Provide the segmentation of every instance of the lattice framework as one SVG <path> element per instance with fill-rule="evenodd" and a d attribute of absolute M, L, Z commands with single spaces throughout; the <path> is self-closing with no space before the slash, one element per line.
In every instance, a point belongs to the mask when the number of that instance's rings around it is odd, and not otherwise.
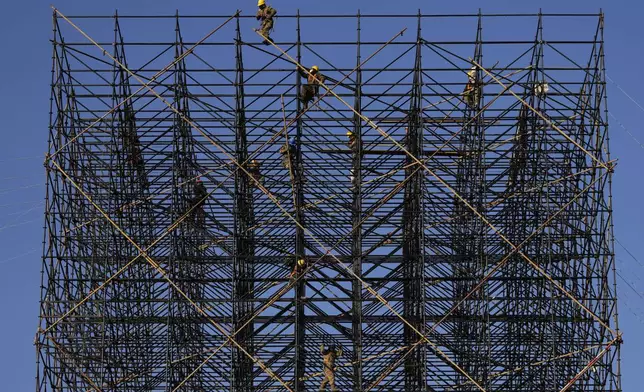
<path fill-rule="evenodd" d="M 40 331 L 38 335 L 38 391 L 311 390 L 321 382 L 319 344 L 344 347 L 336 377 L 339 390 L 444 391 L 621 391 L 617 362 L 621 341 L 616 319 L 610 188 L 613 165 L 608 149 L 602 15 L 363 15 L 334 17 L 334 28 L 357 34 L 355 41 L 311 38 L 331 17 L 296 15 L 279 16 L 275 46 L 262 46 L 248 16 L 68 17 L 56 10 L 54 16 L 50 141 L 47 162 L 47 201 Z M 299 97 L 303 80 L 296 69 L 317 63 L 328 78 L 318 105 L 304 112 Z M 192 181 L 201 174 L 209 190 L 204 228 L 191 219 Z M 462 92 L 472 63 L 482 84 L 480 101 L 469 107 Z M 294 138 L 296 149 L 291 170 L 283 168 L 280 148 Z M 296 279 L 289 276 L 297 258 L 307 260 L 307 271 Z M 248 172 L 251 159 L 261 162 L 260 182 Z M 562 41 L 543 35 L 549 23 Z M 173 34 L 151 36 L 144 31 L 165 31 Z M 547 81 L 548 94 L 534 92 Z M 350 147 L 345 132 L 357 135 Z"/>

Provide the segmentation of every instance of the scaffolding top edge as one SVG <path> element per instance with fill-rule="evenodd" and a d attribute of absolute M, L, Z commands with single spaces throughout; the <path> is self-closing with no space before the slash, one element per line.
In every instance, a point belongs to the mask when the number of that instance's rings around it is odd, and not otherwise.
<path fill-rule="evenodd" d="M 279 19 L 292 18 L 355 18 L 359 16 L 361 18 L 417 18 L 420 16 L 422 18 L 476 18 L 481 17 L 486 18 L 509 17 L 598 17 L 603 16 L 603 11 L 598 13 L 530 13 L 486 14 L 392 14 L 358 14 L 328 15 L 322 14 L 318 15 L 304 14 L 280 14 Z M 181 15 L 180 13 L 171 15 L 126 15 L 118 14 L 119 19 L 168 19 L 172 18 L 215 19 L 228 19 L 232 15 Z M 118 15 L 78 15 L 66 16 L 70 19 L 113 19 Z M 250 18 L 255 19 L 255 15 L 239 15 L 240 18 Z"/>

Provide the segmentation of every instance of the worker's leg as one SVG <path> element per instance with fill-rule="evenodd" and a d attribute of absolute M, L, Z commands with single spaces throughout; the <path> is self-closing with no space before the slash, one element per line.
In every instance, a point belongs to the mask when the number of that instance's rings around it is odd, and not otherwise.
<path fill-rule="evenodd" d="M 263 43 L 268 44 L 267 40 L 268 41 L 273 42 L 273 41 L 270 37 L 270 33 L 273 27 L 273 21 L 271 20 L 265 20 L 262 24 L 261 30 L 261 34 L 267 39 Z"/>
<path fill-rule="evenodd" d="M 321 109 L 320 104 L 321 102 L 319 101 L 320 93 L 319 95 L 320 90 L 320 86 L 318 85 L 314 85 L 313 88 L 312 100 L 317 100 L 317 102 L 315 106 L 318 108 L 316 109 Z"/>
<path fill-rule="evenodd" d="M 474 107 L 478 107 L 481 99 L 481 89 L 479 88 L 475 88 L 474 91 Z"/>
<path fill-rule="evenodd" d="M 274 24 L 273 20 L 271 19 L 269 19 L 265 21 L 263 28 L 263 32 L 265 36 L 266 37 L 270 39 L 270 34 L 273 28 Z"/>
<path fill-rule="evenodd" d="M 309 103 L 313 102 L 313 100 L 315 97 L 315 88 L 312 86 L 307 85 L 305 86 L 304 87 L 304 92 L 302 95 L 302 101 L 304 101 L 304 109 L 308 108 L 309 107 Z"/>
<path fill-rule="evenodd" d="M 308 85 L 304 85 L 302 88 L 302 94 L 301 99 L 304 105 L 304 109 L 308 109 L 308 105 L 313 99 L 314 95 L 314 91 L 313 86 Z"/>
<path fill-rule="evenodd" d="M 326 379 L 327 378 L 332 392 L 336 392 L 337 390 L 335 383 L 335 380 L 334 371 L 329 369 L 327 371 Z"/>
<path fill-rule="evenodd" d="M 326 387 L 327 383 L 328 385 L 328 380 L 326 376 L 326 372 L 325 371 L 325 375 L 320 385 L 319 391 L 321 392 L 325 391 Z"/>
<path fill-rule="evenodd" d="M 261 25 L 259 31 L 260 33 L 264 38 L 263 44 L 268 45 L 269 43 L 267 39 L 267 38 L 269 35 L 268 31 L 266 27 L 266 21 L 264 20 Z"/>
<path fill-rule="evenodd" d="M 466 103 L 469 107 L 473 107 L 474 105 L 474 103 L 473 92 L 470 90 L 465 93 L 465 99 Z"/>

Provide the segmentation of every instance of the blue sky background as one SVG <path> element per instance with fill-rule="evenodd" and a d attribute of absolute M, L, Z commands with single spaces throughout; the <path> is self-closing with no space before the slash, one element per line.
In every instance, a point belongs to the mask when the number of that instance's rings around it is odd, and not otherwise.
<path fill-rule="evenodd" d="M 44 169 L 42 164 L 48 135 L 49 86 L 51 74 L 51 50 L 52 12 L 49 1 L 21 1 L 3 2 L 3 21 L 0 25 L 2 61 L 0 65 L 0 115 L 3 140 L 0 144 L 0 299 L 0 391 L 25 391 L 34 389 L 35 351 L 33 340 L 37 325 L 40 278 L 40 256 L 43 234 Z M 644 249 L 640 247 L 644 232 L 644 214 L 641 205 L 644 147 L 634 139 L 644 141 L 644 111 L 613 84 L 609 83 L 609 110 L 619 122 L 611 118 L 611 138 L 612 156 L 619 161 L 613 184 L 616 236 L 632 255 L 616 244 L 619 273 L 620 323 L 625 342 L 622 352 L 623 387 L 626 392 L 641 389 L 644 339 L 641 332 L 644 326 Z M 482 4 L 484 13 L 537 12 L 539 5 L 544 12 L 596 12 L 602 7 L 606 15 L 606 50 L 608 75 L 637 102 L 644 103 L 644 80 L 641 76 L 641 65 L 644 61 L 644 34 L 641 27 L 644 3 L 634 1 L 608 2 L 590 0 L 525 2 L 517 1 L 492 1 L 484 2 L 469 0 L 439 2 L 423 0 L 388 1 L 344 0 L 308 1 L 274 0 L 270 3 L 283 12 L 293 13 L 299 7 L 302 13 L 355 13 L 359 8 L 364 13 L 416 13 L 419 7 L 426 13 L 475 13 Z M 116 8 L 122 14 L 173 14 L 178 7 L 182 14 L 232 14 L 237 7 L 247 14 L 255 12 L 255 0 L 221 1 L 80 1 L 62 0 L 54 3 L 64 13 L 72 15 L 87 14 L 112 14 Z M 347 39 L 353 40 L 355 36 L 343 37 L 330 26 L 321 26 L 319 32 L 329 40 Z M 494 36 L 511 35 L 513 31 L 494 31 Z M 89 27 L 91 21 L 81 21 L 81 27 Z M 199 38 L 207 32 L 194 32 Z"/>

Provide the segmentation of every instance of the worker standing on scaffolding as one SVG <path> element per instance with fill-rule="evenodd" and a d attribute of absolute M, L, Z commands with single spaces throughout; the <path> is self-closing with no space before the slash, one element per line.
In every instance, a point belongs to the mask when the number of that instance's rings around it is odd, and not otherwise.
<path fill-rule="evenodd" d="M 471 108 L 477 108 L 479 103 L 481 92 L 480 86 L 478 81 L 477 72 L 477 67 L 473 66 L 467 73 L 468 81 L 465 87 L 463 94 L 464 95 L 466 104 Z"/>
<path fill-rule="evenodd" d="M 267 44 L 275 42 L 271 39 L 270 34 L 274 27 L 274 18 L 278 12 L 275 9 L 267 5 L 266 4 L 265 0 L 258 0 L 258 11 L 256 17 L 256 19 L 261 21 L 261 27 L 259 31 L 265 39 L 263 42 L 266 46 Z"/>
<path fill-rule="evenodd" d="M 304 106 L 304 109 L 307 109 L 309 102 L 313 101 L 315 97 L 319 96 L 319 91 L 320 85 L 324 83 L 325 77 L 319 72 L 319 68 L 316 64 L 309 70 L 308 74 L 303 70 L 299 68 L 299 72 L 302 77 L 307 79 L 307 84 L 302 87 L 301 100 Z"/>
<path fill-rule="evenodd" d="M 192 218 L 196 226 L 202 228 L 205 224 L 205 216 L 204 205 L 208 194 L 207 190 L 200 177 L 197 177 L 194 184 L 194 195 L 195 195 L 190 204 Z"/>
<path fill-rule="evenodd" d="M 293 167 L 293 163 L 295 160 L 297 153 L 296 142 L 295 138 L 291 138 L 288 144 L 281 147 L 280 152 L 282 156 L 282 162 L 284 167 L 289 170 Z"/>
<path fill-rule="evenodd" d="M 336 349 L 336 346 L 330 346 L 327 350 L 323 343 L 320 347 L 320 349 L 323 359 L 323 369 L 324 377 L 320 385 L 319 391 L 322 392 L 326 390 L 327 383 L 330 387 L 332 392 L 338 391 L 335 384 L 335 363 L 336 359 L 342 355 L 342 348 Z"/>

